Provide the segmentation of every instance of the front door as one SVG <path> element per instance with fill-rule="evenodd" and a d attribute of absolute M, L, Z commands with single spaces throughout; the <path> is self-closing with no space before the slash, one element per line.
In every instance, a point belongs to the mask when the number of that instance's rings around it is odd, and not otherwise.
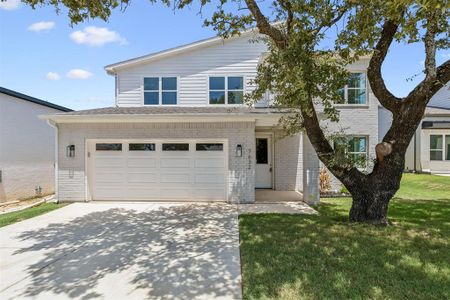
<path fill-rule="evenodd" d="M 271 138 L 268 134 L 267 136 L 260 136 L 256 137 L 256 171 L 255 188 L 272 188 L 272 169 Z"/>

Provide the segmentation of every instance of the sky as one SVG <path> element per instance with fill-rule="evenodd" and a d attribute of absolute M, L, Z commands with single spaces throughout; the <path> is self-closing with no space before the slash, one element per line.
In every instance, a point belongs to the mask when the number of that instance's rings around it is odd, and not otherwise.
<path fill-rule="evenodd" d="M 120 61 L 140 56 L 215 36 L 214 29 L 203 27 L 203 19 L 197 6 L 175 12 L 171 9 L 159 4 L 152 4 L 145 0 L 133 0 L 123 13 L 116 9 L 107 23 L 101 20 L 91 20 L 72 26 L 64 8 L 58 16 L 53 7 L 39 7 L 34 10 L 17 0 L 9 0 L 5 3 L 0 2 L 0 86 L 76 110 L 110 106 L 114 106 L 114 77 L 106 74 L 104 66 Z M 406 96 L 422 77 L 421 72 L 423 68 L 424 53 L 422 44 L 418 43 L 413 45 L 393 44 L 383 67 L 383 74 L 388 88 L 397 96 Z M 437 53 L 438 64 L 450 58 L 450 51 Z M 202 11 L 204 17 L 211 13 L 210 8 Z"/>

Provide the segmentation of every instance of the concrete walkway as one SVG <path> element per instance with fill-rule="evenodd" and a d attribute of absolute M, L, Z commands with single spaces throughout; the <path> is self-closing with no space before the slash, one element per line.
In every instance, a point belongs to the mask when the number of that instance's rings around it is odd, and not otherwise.
<path fill-rule="evenodd" d="M 38 217 L 0 228 L 0 299 L 169 299 L 241 299 L 241 292 L 238 223 L 236 205 L 216 204 L 98 203 L 84 204 L 73 204 Z"/>
<path fill-rule="evenodd" d="M 317 214 L 317 211 L 305 203 L 297 201 L 298 202 L 280 202 L 272 203 L 258 202 L 251 204 L 239 204 L 238 207 L 239 214 L 265 214 L 269 213 L 292 214 Z"/>

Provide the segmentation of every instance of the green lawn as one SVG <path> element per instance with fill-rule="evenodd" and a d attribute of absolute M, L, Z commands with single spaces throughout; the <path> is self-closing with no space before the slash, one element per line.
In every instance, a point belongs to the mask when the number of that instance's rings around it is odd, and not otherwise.
<path fill-rule="evenodd" d="M 240 217 L 241 249 L 244 299 L 450 299 L 450 178 L 427 175 L 418 175 L 406 174 L 403 179 L 401 189 L 391 203 L 388 216 L 394 225 L 387 227 L 375 227 L 367 225 L 347 223 L 347 216 L 351 202 L 349 198 L 336 199 L 323 199 L 318 207 L 321 216 L 263 215 L 248 215 Z"/>
<path fill-rule="evenodd" d="M 0 215 L 0 227 L 2 227 L 14 223 L 27 219 L 43 214 L 62 207 L 68 204 L 43 203 L 41 205 L 23 210 L 21 211 L 8 213 Z"/>

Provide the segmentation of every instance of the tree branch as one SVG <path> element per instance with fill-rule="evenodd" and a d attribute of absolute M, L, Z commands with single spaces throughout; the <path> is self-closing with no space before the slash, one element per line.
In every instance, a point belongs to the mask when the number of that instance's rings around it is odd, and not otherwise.
<path fill-rule="evenodd" d="M 381 67 L 386 57 L 389 48 L 393 40 L 399 26 L 390 20 L 386 20 L 383 26 L 380 38 L 375 48 L 368 67 L 368 79 L 374 94 L 383 106 L 392 112 L 397 112 L 401 104 L 401 99 L 393 95 L 386 87 L 381 72 Z"/>
<path fill-rule="evenodd" d="M 283 33 L 278 29 L 271 25 L 267 19 L 262 13 L 259 7 L 254 0 L 245 0 L 247 6 L 251 12 L 255 19 L 258 28 L 260 33 L 264 34 L 270 37 L 280 49 L 284 49 L 286 47 L 287 43 L 286 39 Z"/>
<path fill-rule="evenodd" d="M 319 26 L 312 30 L 313 33 L 317 33 L 321 31 L 324 27 L 330 27 L 339 21 L 344 16 L 347 11 L 348 7 L 347 5 L 344 5 L 335 10 L 336 11 L 332 14 L 336 16 L 335 17 L 329 21 L 321 24 Z"/>
<path fill-rule="evenodd" d="M 436 55 L 436 46 L 435 37 L 437 29 L 437 23 L 435 14 L 429 13 L 427 20 L 427 28 L 424 39 L 425 49 L 425 68 L 426 80 L 430 80 L 430 81 L 435 79 L 437 74 L 435 57 Z"/>
<path fill-rule="evenodd" d="M 408 95 L 405 99 L 405 103 L 417 104 L 417 102 L 428 102 L 435 93 L 444 86 L 450 81 L 450 60 L 448 60 L 442 64 L 436 69 L 436 73 L 435 80 L 427 80 L 427 77 L 415 87 Z"/>
<path fill-rule="evenodd" d="M 294 15 L 293 16 L 292 6 L 291 2 L 288 0 L 280 0 L 278 1 L 281 7 L 285 10 L 287 14 L 286 23 L 287 33 L 290 34 L 292 29 L 292 23 Z"/>

